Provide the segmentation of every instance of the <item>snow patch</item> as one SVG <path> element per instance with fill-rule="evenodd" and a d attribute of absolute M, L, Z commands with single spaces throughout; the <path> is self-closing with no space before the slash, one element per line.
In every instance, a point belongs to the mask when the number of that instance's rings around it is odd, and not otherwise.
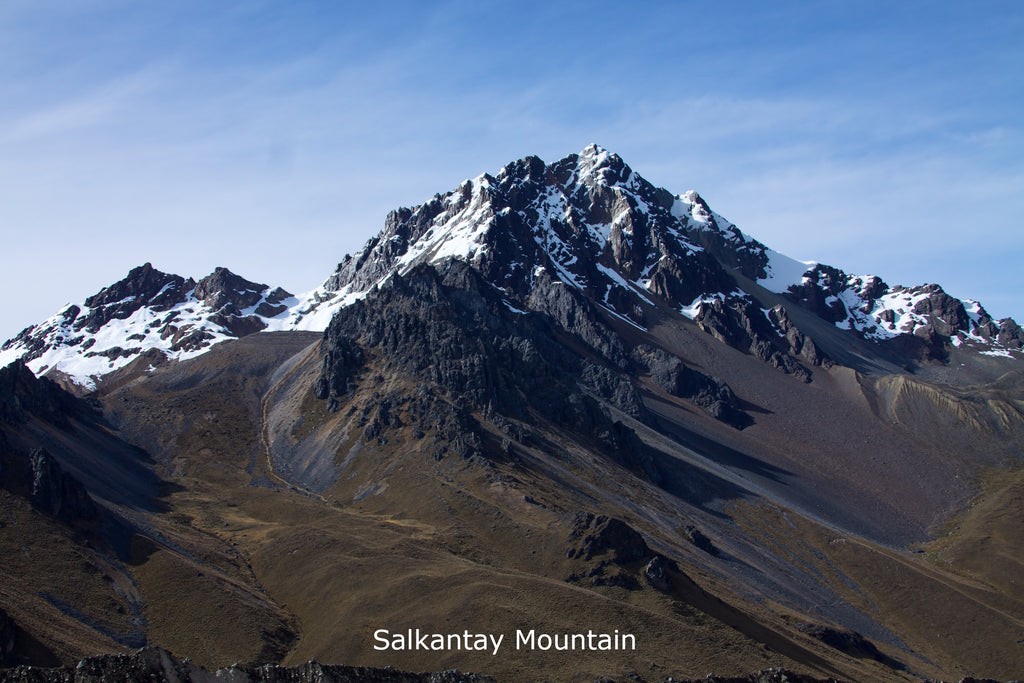
<path fill-rule="evenodd" d="M 693 302 L 688 306 L 681 307 L 680 312 L 686 317 L 693 320 L 700 314 L 700 309 L 702 304 L 711 302 L 717 300 L 725 301 L 725 295 L 721 293 L 715 293 L 713 294 L 703 294 L 695 298 Z"/>
<path fill-rule="evenodd" d="M 517 314 L 524 315 L 528 312 L 527 311 L 520 309 L 516 307 L 506 299 L 502 299 L 502 303 L 511 311 Z"/>
<path fill-rule="evenodd" d="M 596 264 L 597 269 L 611 279 L 614 283 L 639 297 L 650 305 L 654 305 L 653 301 L 642 294 L 636 289 L 642 286 L 636 283 L 631 283 L 623 278 L 618 272 L 600 264 Z M 607 302 L 607 294 L 605 299 Z"/>
<path fill-rule="evenodd" d="M 785 293 L 790 286 L 803 282 L 804 274 L 818 265 L 816 261 L 800 261 L 766 248 L 765 253 L 768 258 L 768 263 L 765 269 L 768 277 L 758 280 L 758 284 L 775 293 Z"/>

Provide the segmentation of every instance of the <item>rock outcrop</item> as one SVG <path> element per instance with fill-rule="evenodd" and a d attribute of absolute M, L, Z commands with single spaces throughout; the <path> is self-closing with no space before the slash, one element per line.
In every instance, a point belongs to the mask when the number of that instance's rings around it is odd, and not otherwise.
<path fill-rule="evenodd" d="M 36 437 L 18 438 L 30 423 L 41 424 L 66 434 L 75 432 L 73 418 L 93 425 L 103 419 L 92 402 L 73 396 L 48 378 L 37 378 L 20 360 L 0 369 L 0 486 L 27 497 L 37 510 L 69 524 L 95 519 L 99 511 L 83 484 L 65 471 L 51 453 L 43 448 L 33 447 Z M 21 442 L 17 448 L 11 444 Z M 5 471 L 4 460 L 9 464 Z"/>
<path fill-rule="evenodd" d="M 876 276 L 854 276 L 832 266 L 817 264 L 804 273 L 802 282 L 790 285 L 784 296 L 840 328 L 849 330 L 864 339 L 879 344 L 886 350 L 913 361 L 947 361 L 952 348 L 966 344 L 1002 354 L 1024 348 L 1024 337 L 1018 324 L 1009 318 L 996 322 L 978 302 L 955 299 L 935 283 L 912 287 L 890 286 Z M 793 324 L 782 319 L 777 307 L 770 315 L 791 342 L 791 353 L 809 360 L 820 353 L 815 347 L 805 354 L 806 341 L 790 334 Z"/>
<path fill-rule="evenodd" d="M 566 542 L 566 558 L 581 562 L 584 568 L 572 574 L 566 580 L 593 586 L 616 586 L 629 589 L 640 589 L 640 577 L 657 590 L 668 593 L 671 589 L 671 574 L 678 571 L 677 564 L 650 548 L 640 533 L 623 521 L 613 517 L 580 512 L 576 514 L 572 523 L 572 529 Z"/>
<path fill-rule="evenodd" d="M 32 477 L 31 503 L 37 509 L 66 523 L 70 523 L 94 519 L 100 512 L 83 485 L 73 477 L 64 471 L 54 458 L 46 450 L 38 449 L 31 453 L 30 458 Z"/>
<path fill-rule="evenodd" d="M 642 347 L 635 350 L 633 356 L 646 368 L 655 384 L 674 396 L 688 399 L 705 410 L 714 417 L 739 429 L 749 426 L 752 422 L 750 416 L 742 410 L 740 403 L 731 388 L 724 382 L 685 365 L 682 360 L 660 349 Z"/>
<path fill-rule="evenodd" d="M 23 666 L 0 671 L 0 683 L 93 683 L 97 681 L 118 681 L 122 683 L 213 683 L 223 681 L 234 683 L 495 683 L 494 679 L 484 675 L 451 670 L 436 672 L 411 673 L 390 668 L 359 667 L 321 664 L 315 661 L 288 667 L 274 665 L 254 666 L 237 665 L 211 672 L 187 661 L 180 660 L 167 651 L 154 647 L 148 647 L 126 655 L 100 655 L 79 660 L 78 665 L 51 669 Z M 676 683 L 837 683 L 835 678 L 824 679 L 779 668 L 775 668 L 743 676 L 719 676 L 712 674 L 700 679 L 668 679 Z M 594 683 L 644 683 L 646 679 L 634 673 L 625 678 L 598 677 Z M 968 678 L 963 683 L 995 683 Z"/>

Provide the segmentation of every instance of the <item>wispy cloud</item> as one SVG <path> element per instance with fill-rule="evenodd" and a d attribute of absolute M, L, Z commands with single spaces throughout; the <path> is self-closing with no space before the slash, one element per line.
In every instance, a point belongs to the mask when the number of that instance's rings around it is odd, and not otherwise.
<path fill-rule="evenodd" d="M 82 94 L 77 94 L 34 110 L 19 114 L 5 126 L 0 136 L 0 144 L 27 143 L 37 139 L 76 133 L 86 128 L 121 124 L 135 101 L 151 90 L 155 81 L 159 79 L 159 70 L 149 69 L 144 71 L 123 76 L 97 86 Z"/>

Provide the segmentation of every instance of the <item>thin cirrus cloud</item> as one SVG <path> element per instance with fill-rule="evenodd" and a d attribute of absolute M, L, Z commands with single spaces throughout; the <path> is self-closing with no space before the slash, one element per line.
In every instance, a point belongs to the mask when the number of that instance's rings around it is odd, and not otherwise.
<path fill-rule="evenodd" d="M 159 77 L 154 68 L 122 77 L 118 77 L 93 89 L 15 116 L 0 134 L 0 144 L 27 144 L 50 138 L 71 135 L 93 127 L 107 125 L 119 119 L 151 86 Z"/>

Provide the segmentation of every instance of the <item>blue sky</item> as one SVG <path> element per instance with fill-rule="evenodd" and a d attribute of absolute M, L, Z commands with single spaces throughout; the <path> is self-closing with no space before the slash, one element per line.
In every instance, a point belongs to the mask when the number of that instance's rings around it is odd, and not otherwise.
<path fill-rule="evenodd" d="M 388 209 L 417 204 L 470 178 L 532 153 L 551 162 L 595 142 L 619 154 L 640 174 L 677 194 L 694 188 L 719 212 L 761 241 L 798 259 L 815 259 L 857 273 L 876 273 L 892 284 L 940 283 L 955 296 L 979 299 L 997 317 L 1024 317 L 1024 3 L 1018 2 L 598 2 L 158 2 L 9 0 L 0 5 L 0 326 L 0 340 L 117 280 L 133 266 L 149 261 L 162 270 L 199 278 L 222 264 L 248 278 L 300 292 L 311 289 L 382 227 Z"/>

